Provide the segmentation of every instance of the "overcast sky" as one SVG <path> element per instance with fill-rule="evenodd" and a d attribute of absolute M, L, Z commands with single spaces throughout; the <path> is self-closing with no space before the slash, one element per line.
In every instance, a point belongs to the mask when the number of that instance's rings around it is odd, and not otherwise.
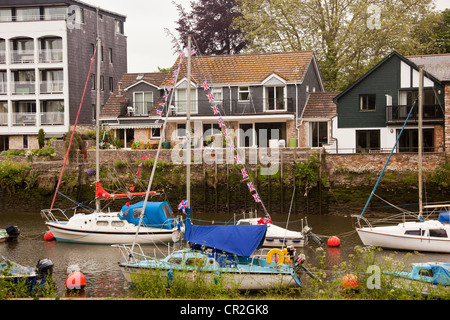
<path fill-rule="evenodd" d="M 127 18 L 125 25 L 125 33 L 128 38 L 128 72 L 153 72 L 158 71 L 158 67 L 167 68 L 172 66 L 176 58 L 172 48 L 171 38 L 166 35 L 165 28 L 169 29 L 176 37 L 178 35 L 175 30 L 176 25 L 175 21 L 178 20 L 178 12 L 172 0 L 83 0 L 83 2 L 125 15 Z M 443 10 L 450 7 L 450 0 L 435 0 L 438 9 Z M 175 0 L 176 3 L 182 4 L 185 8 L 190 9 L 190 0 Z"/>

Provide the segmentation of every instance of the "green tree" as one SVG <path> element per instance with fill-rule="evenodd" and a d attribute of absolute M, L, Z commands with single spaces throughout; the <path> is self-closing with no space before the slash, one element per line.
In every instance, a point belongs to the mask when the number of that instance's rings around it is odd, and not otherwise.
<path fill-rule="evenodd" d="M 430 22 L 434 13 L 431 0 L 237 0 L 242 14 L 235 22 L 246 34 L 249 45 L 249 50 L 258 52 L 281 51 L 314 50 L 318 58 L 323 79 L 327 90 L 340 90 L 357 79 L 382 58 L 394 50 L 398 50 L 401 54 L 420 54 L 427 46 L 414 38 L 414 31 L 421 30 L 427 35 L 431 34 Z"/>
<path fill-rule="evenodd" d="M 196 1 L 191 1 L 191 9 L 189 13 L 181 5 L 174 2 L 179 12 L 179 19 L 177 22 L 178 27 L 176 29 L 179 34 L 179 39 L 181 43 L 186 44 L 187 35 L 191 34 L 195 41 L 196 48 L 202 54 L 208 55 L 215 54 L 235 54 L 241 52 L 247 45 L 245 39 L 245 35 L 238 27 L 233 24 L 234 20 L 240 17 L 241 14 L 237 8 L 235 0 L 200 0 Z"/>
<path fill-rule="evenodd" d="M 43 129 L 41 128 L 38 132 L 38 141 L 39 149 L 42 149 L 44 147 L 45 141 L 45 133 Z"/>

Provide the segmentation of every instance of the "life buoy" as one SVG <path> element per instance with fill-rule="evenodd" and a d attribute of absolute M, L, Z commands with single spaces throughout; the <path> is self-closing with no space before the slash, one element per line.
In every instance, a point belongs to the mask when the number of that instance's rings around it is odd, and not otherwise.
<path fill-rule="evenodd" d="M 278 265 L 282 265 L 284 262 L 284 253 L 279 249 L 271 249 L 268 253 L 266 259 L 266 260 L 269 265 L 272 261 L 272 257 L 275 253 L 276 254 L 279 256 Z"/>

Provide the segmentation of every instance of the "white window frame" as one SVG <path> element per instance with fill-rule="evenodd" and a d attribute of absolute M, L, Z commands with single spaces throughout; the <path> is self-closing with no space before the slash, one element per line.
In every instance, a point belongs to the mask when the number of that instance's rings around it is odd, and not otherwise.
<path fill-rule="evenodd" d="M 133 92 L 133 102 L 134 114 L 137 115 L 148 115 L 148 113 L 151 109 L 153 105 L 154 101 L 153 92 L 151 91 L 135 91 L 137 92 Z M 148 112 L 144 113 L 137 112 L 139 107 L 139 106 L 136 105 L 136 94 L 141 94 L 143 95 L 143 99 L 142 102 L 145 102 L 145 96 L 146 94 L 150 94 L 151 96 L 151 100 L 149 101 L 150 105 L 150 108 L 147 107 L 147 111 Z M 142 109 L 143 111 L 143 107 L 142 105 Z"/>
<path fill-rule="evenodd" d="M 176 114 L 186 114 L 187 102 L 187 88 L 177 88 L 175 92 L 176 110 Z M 191 92 L 190 99 L 191 100 L 190 111 L 191 114 L 197 114 L 198 112 L 198 108 L 197 89 L 195 88 L 191 88 Z M 184 96 L 182 102 L 181 104 L 180 102 L 181 94 L 179 93 L 184 92 Z M 179 109 L 179 106 L 183 104 L 184 103 L 185 110 L 184 111 Z"/>
<path fill-rule="evenodd" d="M 264 107 L 264 111 L 267 112 L 274 112 L 287 111 L 287 89 L 285 85 L 281 86 L 282 85 L 277 85 L 273 86 L 264 86 L 263 89 Z M 269 100 L 267 92 L 268 89 L 274 89 L 275 98 L 274 99 L 276 102 L 277 98 L 277 92 L 276 88 L 282 88 L 283 90 L 283 102 L 284 108 L 282 109 L 276 109 L 275 105 L 273 110 L 268 108 L 269 104 Z"/>
<path fill-rule="evenodd" d="M 241 102 L 246 102 L 250 101 L 250 86 L 239 86 L 238 89 L 238 101 Z M 241 94 L 245 94 L 246 92 L 248 95 L 248 99 L 241 99 Z M 246 89 L 246 90 L 243 89 L 247 88 Z"/>

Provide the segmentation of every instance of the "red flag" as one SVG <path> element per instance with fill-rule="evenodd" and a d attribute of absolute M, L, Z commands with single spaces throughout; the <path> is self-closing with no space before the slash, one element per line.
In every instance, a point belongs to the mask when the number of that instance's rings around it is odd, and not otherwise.
<path fill-rule="evenodd" d="M 135 190 L 135 186 L 131 186 L 133 187 L 130 187 L 130 190 L 134 192 Z"/>
<path fill-rule="evenodd" d="M 140 175 L 141 170 L 138 170 L 136 173 L 136 175 Z"/>

